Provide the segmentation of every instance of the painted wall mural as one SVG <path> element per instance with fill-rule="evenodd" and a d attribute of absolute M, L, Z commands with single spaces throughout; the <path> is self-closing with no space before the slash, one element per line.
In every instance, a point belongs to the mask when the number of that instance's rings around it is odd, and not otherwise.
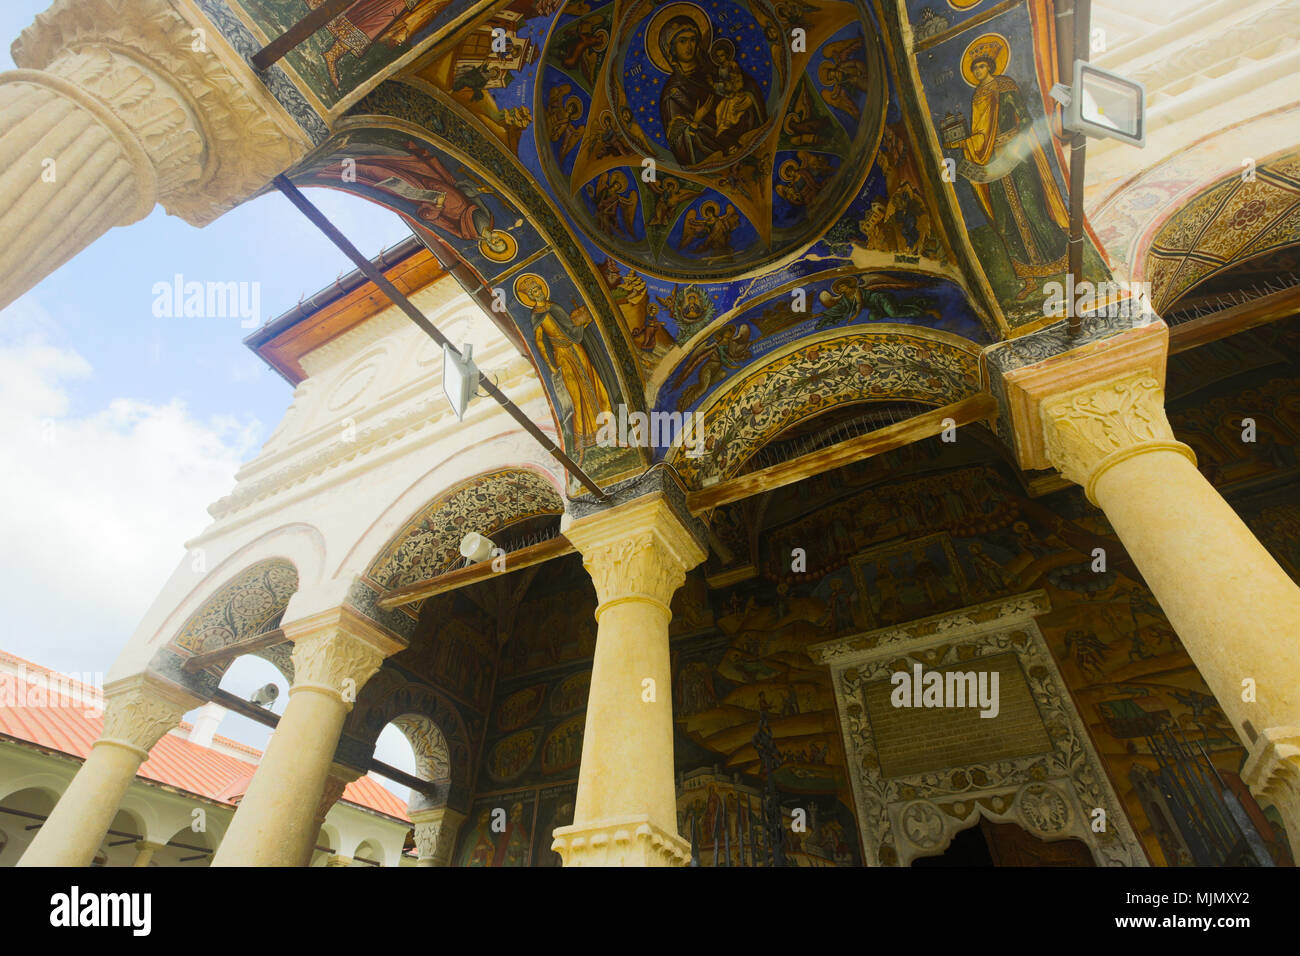
<path fill-rule="evenodd" d="M 357 0 L 286 57 L 287 63 L 324 108 L 329 110 L 348 94 L 463 14 L 462 5 L 448 0 Z M 323 4 L 324 0 L 229 0 L 230 4 L 269 39 L 276 37 Z"/>
<path fill-rule="evenodd" d="M 558 199 L 585 233 L 608 254 L 646 274 L 668 277 L 732 277 L 795 250 L 833 221 L 866 174 L 880 134 L 888 91 L 876 30 L 851 3 L 816 3 L 798 15 L 808 31 L 806 48 L 792 53 L 788 32 L 795 27 L 792 5 L 720 0 L 658 4 L 647 1 L 595 4 L 585 1 L 564 6 L 551 29 L 536 90 L 541 166 Z"/>
<path fill-rule="evenodd" d="M 1151 283 L 1153 307 L 1161 311 L 1201 283 L 1234 265 L 1300 243 L 1300 155 L 1294 152 L 1260 163 L 1249 181 L 1239 174 L 1230 175 L 1182 204 L 1153 236 L 1142 266 L 1144 278 Z"/>
<path fill-rule="evenodd" d="M 699 487 L 708 479 L 734 476 L 756 450 L 797 423 L 843 403 L 903 400 L 939 406 L 976 394 L 980 388 L 978 349 L 955 336 L 918 332 L 893 324 L 841 336 L 824 333 L 822 338 L 785 352 L 727 388 L 724 401 L 715 398 L 705 411 L 701 442 L 707 454 L 692 459 L 675 446 L 671 460 L 689 487 Z"/>
<path fill-rule="evenodd" d="M 864 859 L 829 671 L 806 652 L 813 645 L 1041 589 L 1044 604 L 1035 622 L 1148 859 L 1157 865 L 1208 865 L 1222 857 L 1188 816 L 1198 797 L 1167 776 L 1168 760 L 1207 761 L 1245 811 L 1267 850 L 1279 863 L 1291 863 L 1279 818 L 1255 802 L 1238 777 L 1245 754 L 1217 703 L 1106 521 L 1075 489 L 1031 498 L 990 437 L 948 445 L 930 439 L 719 510 L 713 520 L 722 544 L 675 595 L 671 632 L 679 832 L 691 842 L 701 865 L 858 865 Z M 463 865 L 557 865 L 548 845 L 550 829 L 571 821 L 593 644 L 595 596 L 576 556 L 551 564 L 526 596 L 505 649 L 478 782 L 477 817 L 500 810 L 508 829 L 472 828 L 457 852 Z M 1300 476 L 1300 406 L 1296 406 L 1300 343 L 1292 326 L 1268 334 L 1268 357 L 1248 382 L 1205 380 L 1195 392 L 1170 400 L 1174 430 L 1201 452 L 1203 465 L 1289 572 L 1300 578 L 1300 511 L 1294 491 Z M 1277 443 L 1242 444 L 1238 422 L 1246 409 L 1277 409 L 1256 421 Z M 936 776 L 953 799 L 988 782 L 957 767 Z M 1090 568 L 1095 547 L 1106 548 L 1108 568 L 1099 574 Z M 790 569 L 795 547 L 807 549 L 807 571 Z M 1174 379 L 1190 355 L 1171 361 Z M 793 830 L 796 809 L 810 829 Z"/>
<path fill-rule="evenodd" d="M 548 396 L 567 451 L 594 476 L 611 481 L 637 467 L 641 456 L 634 450 L 598 446 L 596 417 L 629 400 L 615 367 L 608 340 L 595 319 L 596 309 L 533 218 L 519 213 L 517 201 L 502 188 L 429 141 L 399 130 L 383 128 L 347 130 L 293 176 L 297 184 L 337 189 L 362 195 L 403 215 L 448 267 L 461 262 L 471 268 L 480 286 L 503 289 L 492 311 L 493 319 L 533 362 L 548 389 Z"/>
<path fill-rule="evenodd" d="M 1036 35 L 1046 35 L 1053 10 L 1047 0 L 1027 0 L 965 26 L 970 14 L 997 11 L 997 5 L 976 11 L 977 3 L 938 14 L 938 4 L 909 3 L 910 20 L 917 31 L 914 59 L 945 163 L 956 176 L 953 187 L 975 254 L 1011 328 L 1044 324 L 1045 283 L 1062 280 L 1067 270 L 1068 196 L 1066 175 L 1043 98 L 1054 74 L 1053 55 L 1033 42 Z M 1094 282 L 1107 280 L 1110 274 L 1090 236 L 1085 245 L 1085 278 Z"/>

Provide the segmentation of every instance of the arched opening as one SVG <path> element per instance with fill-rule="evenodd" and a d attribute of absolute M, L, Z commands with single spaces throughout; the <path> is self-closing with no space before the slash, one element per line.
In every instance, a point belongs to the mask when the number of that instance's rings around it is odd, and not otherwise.
<path fill-rule="evenodd" d="M 4 836 L 0 850 L 0 867 L 13 866 L 22 855 L 57 802 L 60 793 L 46 787 L 27 787 L 8 794 L 0 799 L 0 831 Z"/>
<path fill-rule="evenodd" d="M 981 816 L 974 824 L 956 833 L 943 851 L 937 855 L 918 857 L 909 864 L 918 868 L 971 867 L 1092 867 L 1096 865 L 1088 846 L 1080 839 L 1072 838 L 1048 842 L 1013 823 L 1000 823 Z"/>
<path fill-rule="evenodd" d="M 381 867 L 389 865 L 384 848 L 375 839 L 367 838 L 358 843 L 351 854 L 352 861 L 349 865 L 353 867 Z"/>
<path fill-rule="evenodd" d="M 167 867 L 208 867 L 216 850 L 216 842 L 209 832 L 196 832 L 190 827 L 183 827 L 171 835 L 164 846 L 154 851 L 149 863 L 150 866 Z"/>
<path fill-rule="evenodd" d="M 95 855 L 92 866 L 127 867 L 133 866 L 140 851 L 138 844 L 148 839 L 147 828 L 135 813 L 122 809 L 115 815 L 103 842 Z"/>
<path fill-rule="evenodd" d="M 216 680 L 218 688 L 273 713 L 277 705 L 282 711 L 292 679 L 291 643 L 278 631 L 289 601 L 299 587 L 297 566 L 285 558 L 270 558 L 251 565 L 226 581 L 190 616 L 167 647 L 181 657 L 181 671 L 199 681 Z M 210 747 L 216 732 L 263 751 L 270 736 L 268 727 L 237 712 L 207 707 L 186 715 L 192 725 L 191 742 Z M 274 696 L 256 692 L 273 686 Z"/>

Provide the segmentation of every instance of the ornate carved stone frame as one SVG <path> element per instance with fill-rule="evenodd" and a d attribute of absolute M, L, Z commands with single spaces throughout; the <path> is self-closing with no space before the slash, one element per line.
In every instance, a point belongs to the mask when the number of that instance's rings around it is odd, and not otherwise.
<path fill-rule="evenodd" d="M 1033 591 L 902 625 L 837 639 L 808 648 L 813 660 L 831 666 L 865 859 L 872 866 L 906 866 L 915 858 L 942 854 L 955 834 L 985 818 L 998 822 L 1013 822 L 1046 841 L 1076 838 L 1085 842 L 1099 866 L 1147 866 L 1147 857 L 1109 781 L 1034 619 L 1051 609 L 1044 591 Z M 864 695 L 866 685 L 889 677 L 896 660 L 926 649 L 926 667 L 1015 652 L 1054 748 L 1049 752 L 893 778 L 882 775 Z M 1105 810 L 1105 830 L 1093 833 L 1094 809 Z"/>

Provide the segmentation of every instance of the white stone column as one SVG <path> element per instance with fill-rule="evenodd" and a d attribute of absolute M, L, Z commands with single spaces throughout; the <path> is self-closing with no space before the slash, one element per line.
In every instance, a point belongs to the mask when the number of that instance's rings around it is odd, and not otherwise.
<path fill-rule="evenodd" d="M 176 727 L 186 712 L 204 703 L 199 699 L 150 675 L 142 675 L 105 687 L 104 724 L 102 736 L 95 742 L 86 760 L 20 860 L 18 866 L 88 866 L 92 862 L 117 813 L 122 798 L 151 749 L 165 733 Z"/>
<path fill-rule="evenodd" d="M 707 552 L 663 493 L 655 493 L 571 523 L 563 532 L 582 554 L 597 591 L 597 641 L 591 678 L 573 825 L 555 829 L 553 847 L 567 866 L 683 866 L 689 859 L 689 844 L 677 832 L 669 638 L 670 602 L 688 570 L 704 560 Z"/>
<path fill-rule="evenodd" d="M 148 867 L 157 851 L 166 847 L 162 844 L 152 841 L 142 840 L 136 842 L 135 846 L 137 853 L 135 858 L 132 863 L 132 867 Z"/>
<path fill-rule="evenodd" d="M 307 860 L 319 829 L 317 813 L 321 803 L 344 721 L 364 683 L 379 670 L 384 658 L 406 646 L 401 641 L 345 606 L 282 627 L 287 638 L 293 642 L 294 680 L 289 692 L 289 701 L 247 791 L 214 858 L 213 866 L 301 866 Z"/>
<path fill-rule="evenodd" d="M 1284 818 L 1294 852 L 1300 855 L 1300 589 L 1196 466 L 1193 449 L 1176 440 L 1165 413 L 1163 385 L 1167 331 L 1161 323 L 1121 335 L 1113 345 L 1086 347 L 1007 375 L 1021 458 L 1035 468 L 1041 460 L 1084 488 L 1087 498 L 1102 510 L 1250 755 L 1241 775 L 1255 794 L 1274 804 Z"/>
<path fill-rule="evenodd" d="M 108 230 L 144 218 L 157 203 L 199 226 L 248 196 L 303 155 L 309 145 L 305 136 L 213 26 L 191 12 L 186 15 L 166 0 L 56 0 L 13 45 L 14 60 L 22 68 L 0 74 L 0 304 L 3 308 Z"/>
<path fill-rule="evenodd" d="M 332 763 L 323 787 L 321 798 L 317 805 L 312 828 L 312 837 L 308 842 L 301 865 L 305 867 L 311 865 L 320 837 L 321 830 L 328 814 L 342 796 L 348 784 L 360 778 L 365 772 L 339 763 Z"/>

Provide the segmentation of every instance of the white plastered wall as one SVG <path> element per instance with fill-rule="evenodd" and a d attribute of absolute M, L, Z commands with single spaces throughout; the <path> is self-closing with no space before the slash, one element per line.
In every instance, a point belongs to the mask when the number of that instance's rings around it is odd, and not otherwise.
<path fill-rule="evenodd" d="M 283 617 L 286 623 L 341 604 L 354 580 L 410 517 L 441 492 L 476 474 L 504 467 L 520 467 L 548 474 L 557 489 L 564 487 L 556 462 L 493 401 L 481 397 L 471 402 L 463 422 L 458 422 L 442 393 L 442 350 L 393 306 L 300 358 L 308 376 L 297 388 L 284 418 L 257 456 L 238 471 L 232 493 L 209 507 L 214 523 L 186 545 L 186 552 L 110 671 L 108 682 L 139 673 L 212 593 L 248 566 L 268 558 L 286 558 L 296 566 L 300 583 Z M 411 300 L 455 343 L 472 343 L 478 367 L 552 437 L 555 426 L 541 384 L 530 364 L 448 276 L 412 295 Z"/>

